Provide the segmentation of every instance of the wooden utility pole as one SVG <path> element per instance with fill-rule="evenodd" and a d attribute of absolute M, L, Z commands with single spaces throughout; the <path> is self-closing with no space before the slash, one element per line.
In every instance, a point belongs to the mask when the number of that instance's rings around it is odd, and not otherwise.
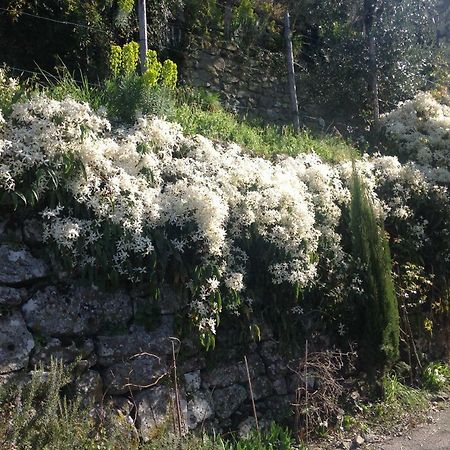
<path fill-rule="evenodd" d="M 227 0 L 225 4 L 224 19 L 224 35 L 226 40 L 230 40 L 231 38 L 231 32 L 232 12 L 232 0 Z"/>
<path fill-rule="evenodd" d="M 286 10 L 284 21 L 284 32 L 286 44 L 286 53 L 288 74 L 288 78 L 290 98 L 291 110 L 293 123 L 295 131 L 298 132 L 300 131 L 300 124 L 298 103 L 296 85 L 295 78 L 295 74 L 292 43 L 290 25 L 290 17 L 289 12 L 290 11 Z"/>
<path fill-rule="evenodd" d="M 138 0 L 138 9 L 139 31 L 139 43 L 140 61 L 140 65 L 141 73 L 144 73 L 146 69 L 146 59 L 148 47 L 147 46 L 147 28 L 146 5 L 146 0 Z"/>
<path fill-rule="evenodd" d="M 379 103 L 378 80 L 378 66 L 376 56 L 376 43 L 373 29 L 375 21 L 380 18 L 382 2 L 370 0 L 364 0 L 363 7 L 363 29 L 366 40 L 367 49 L 368 49 L 369 76 L 368 83 L 371 96 L 373 123 L 373 130 L 377 135 L 380 130 L 380 112 Z"/>

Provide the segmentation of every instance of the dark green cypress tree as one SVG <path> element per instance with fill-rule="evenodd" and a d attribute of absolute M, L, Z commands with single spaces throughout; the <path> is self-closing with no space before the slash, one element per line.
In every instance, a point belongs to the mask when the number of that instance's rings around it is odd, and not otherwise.
<path fill-rule="evenodd" d="M 353 256 L 360 266 L 362 275 L 365 295 L 358 309 L 361 313 L 359 318 L 362 322 L 360 342 L 361 346 L 360 357 L 368 372 L 374 373 L 378 370 L 387 371 L 399 357 L 399 318 L 398 305 L 392 278 L 392 265 L 388 241 L 383 227 L 378 224 L 372 201 L 368 196 L 363 183 L 355 169 L 353 170 L 351 191 L 352 195 L 351 208 L 351 225 Z"/>

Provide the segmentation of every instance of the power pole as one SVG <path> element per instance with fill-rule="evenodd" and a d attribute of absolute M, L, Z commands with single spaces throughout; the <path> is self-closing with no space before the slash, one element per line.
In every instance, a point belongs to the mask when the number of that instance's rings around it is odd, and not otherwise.
<path fill-rule="evenodd" d="M 230 40 L 231 38 L 231 31 L 232 11 L 232 0 L 227 0 L 225 4 L 224 19 L 224 35 L 226 40 Z"/>
<path fill-rule="evenodd" d="M 368 83 L 371 96 L 373 123 L 372 129 L 376 135 L 379 133 L 381 127 L 380 122 L 379 91 L 378 93 L 378 67 L 376 55 L 376 44 L 374 32 L 374 23 L 378 20 L 381 13 L 381 9 L 383 2 L 370 0 L 364 0 L 363 7 L 363 29 L 366 40 L 367 49 L 368 49 L 369 76 Z"/>
<path fill-rule="evenodd" d="M 140 65 L 141 73 L 144 73 L 146 69 L 146 59 L 148 47 L 147 46 L 147 28 L 146 5 L 146 0 L 138 0 L 138 9 L 139 31 L 139 41 L 140 61 Z"/>
<path fill-rule="evenodd" d="M 284 21 L 284 32 L 286 44 L 287 70 L 288 68 L 288 79 L 290 98 L 291 110 L 293 123 L 295 131 L 298 132 L 300 131 L 300 124 L 298 103 L 296 85 L 295 78 L 295 74 L 292 43 L 290 25 L 290 17 L 289 12 L 290 11 L 286 10 Z"/>

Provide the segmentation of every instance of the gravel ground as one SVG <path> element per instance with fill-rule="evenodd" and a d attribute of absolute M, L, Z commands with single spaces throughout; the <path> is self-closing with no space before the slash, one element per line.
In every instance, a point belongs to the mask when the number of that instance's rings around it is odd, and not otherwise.
<path fill-rule="evenodd" d="M 450 407 L 445 408 L 447 409 L 430 414 L 429 419 L 430 423 L 422 425 L 406 432 L 402 436 L 393 438 L 386 441 L 382 444 L 378 444 L 373 450 L 450 450 Z"/>

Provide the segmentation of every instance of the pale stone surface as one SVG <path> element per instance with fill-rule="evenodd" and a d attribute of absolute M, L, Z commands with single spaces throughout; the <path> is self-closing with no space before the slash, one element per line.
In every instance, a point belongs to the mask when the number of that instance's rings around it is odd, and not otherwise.
<path fill-rule="evenodd" d="M 153 354 L 159 357 L 172 354 L 172 342 L 170 338 L 174 334 L 173 329 L 173 316 L 164 316 L 161 326 L 153 331 L 149 332 L 141 327 L 136 327 L 128 334 L 112 336 L 98 336 L 96 340 L 96 347 L 99 364 L 103 366 L 108 366 L 112 364 L 125 361 L 129 358 L 140 353 L 144 352 Z M 175 340 L 176 350 L 180 344 Z"/>
<path fill-rule="evenodd" d="M 286 380 L 283 378 L 279 378 L 281 379 L 274 380 L 272 384 L 273 384 L 273 388 L 276 394 L 279 395 L 286 395 L 288 391 L 287 386 Z"/>
<path fill-rule="evenodd" d="M 55 286 L 51 286 L 36 293 L 23 305 L 22 310 L 28 327 L 35 332 L 48 336 L 84 336 L 93 335 L 106 328 L 113 330 L 120 328 L 125 328 L 132 315 L 131 301 L 128 295 L 122 292 L 105 293 L 93 287 L 71 286 L 66 292 L 61 292 Z"/>
<path fill-rule="evenodd" d="M 2 374 L 19 370 L 28 366 L 29 355 L 34 347 L 34 341 L 33 337 L 27 328 L 22 316 L 19 311 L 15 311 L 10 314 L 4 316 L 0 316 L 0 372 Z"/>
<path fill-rule="evenodd" d="M 205 421 L 213 417 L 214 415 L 214 410 L 212 404 L 212 400 L 211 396 L 209 392 L 201 391 L 193 393 L 187 404 L 187 425 L 189 429 L 194 429 Z"/>
<path fill-rule="evenodd" d="M 196 391 L 200 389 L 201 385 L 201 379 L 200 370 L 196 370 L 196 371 L 185 373 L 183 377 L 184 377 L 184 382 L 185 388 L 188 393 L 191 393 Z"/>
<path fill-rule="evenodd" d="M 0 247 L 0 283 L 11 285 L 15 285 L 42 278 L 48 275 L 48 268 L 44 261 L 41 260 L 34 257 L 24 245 L 2 244 Z"/>
<path fill-rule="evenodd" d="M 259 400 L 268 397 L 272 394 L 273 389 L 272 388 L 272 384 L 269 379 L 265 376 L 261 376 L 256 378 L 251 381 L 254 400 Z M 247 384 L 247 392 L 250 398 L 250 390 Z"/>
<path fill-rule="evenodd" d="M 110 394 L 122 394 L 147 388 L 161 380 L 168 372 L 166 365 L 161 359 L 151 356 L 144 355 L 130 360 L 126 362 L 114 364 L 106 369 L 103 376 L 105 387 Z"/>
<path fill-rule="evenodd" d="M 41 244 L 43 241 L 43 226 L 42 221 L 35 218 L 33 219 L 28 219 L 24 221 L 23 226 L 23 235 L 24 239 L 27 244 Z"/>
<path fill-rule="evenodd" d="M 65 363 L 69 363 L 75 361 L 76 359 L 87 360 L 90 366 L 96 364 L 96 358 L 94 352 L 94 344 L 92 339 L 87 339 L 80 343 L 72 342 L 63 344 L 61 340 L 57 338 L 51 338 L 45 343 L 40 342 L 36 343 L 36 346 L 30 361 L 32 365 L 42 364 L 45 366 L 49 366 L 52 358 L 61 360 Z"/>
<path fill-rule="evenodd" d="M 226 387 L 232 385 L 238 381 L 240 373 L 237 365 L 231 365 L 229 366 L 220 366 L 213 369 L 203 374 L 203 385 L 205 388 Z"/>
<path fill-rule="evenodd" d="M 221 419 L 225 419 L 230 417 L 239 407 L 247 398 L 247 393 L 244 387 L 236 384 L 222 389 L 216 389 L 213 394 L 213 399 L 215 412 Z"/>
<path fill-rule="evenodd" d="M 175 403 L 175 396 L 173 391 L 165 385 L 160 385 L 144 391 L 135 396 L 136 411 L 137 415 L 136 420 L 136 424 L 143 442 L 148 442 L 153 438 L 161 434 L 165 431 L 169 431 L 173 429 L 174 411 L 173 406 Z M 180 408 L 182 427 L 182 432 L 186 430 L 187 403 L 182 392 L 180 394 Z"/>
<path fill-rule="evenodd" d="M 83 373 L 80 377 L 76 382 L 76 392 L 81 398 L 84 404 L 88 404 L 92 402 L 97 403 L 101 402 L 103 395 L 103 391 L 102 380 L 100 375 L 97 371 L 91 370 L 86 371 L 88 372 Z"/>
<path fill-rule="evenodd" d="M 247 361 L 250 375 L 251 379 L 254 379 L 265 373 L 265 366 L 263 361 L 261 357 L 256 353 L 252 353 L 247 356 Z M 239 376 L 239 382 L 244 383 L 248 383 L 248 376 L 246 367 L 244 361 L 242 361 L 238 364 Z"/>

